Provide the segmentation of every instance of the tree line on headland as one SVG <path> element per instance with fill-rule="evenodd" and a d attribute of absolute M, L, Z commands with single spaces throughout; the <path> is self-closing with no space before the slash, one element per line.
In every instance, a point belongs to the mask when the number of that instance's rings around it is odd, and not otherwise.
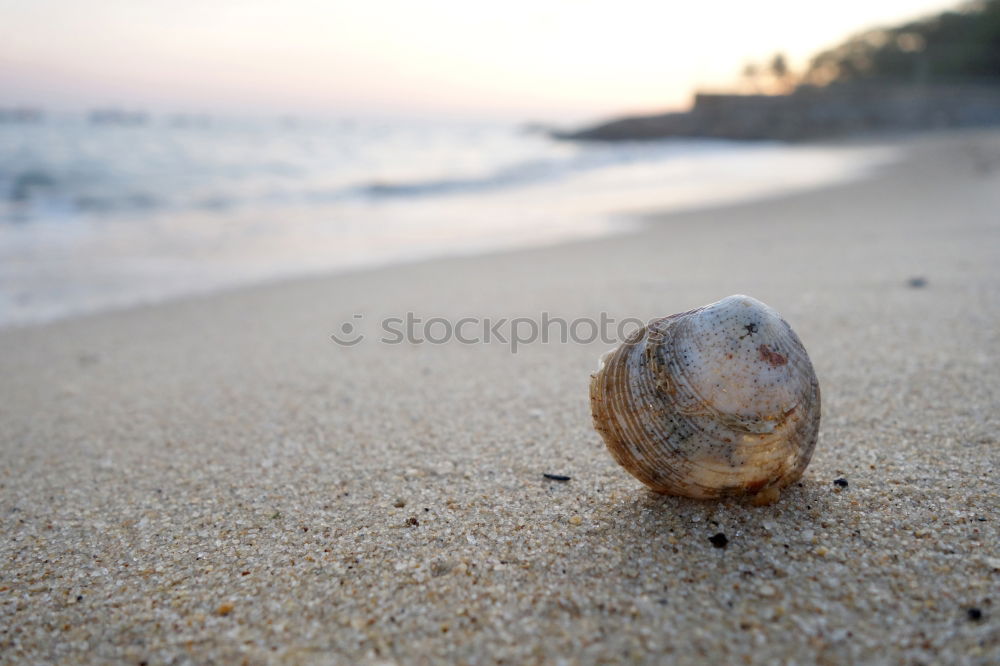
<path fill-rule="evenodd" d="M 780 52 L 765 64 L 747 63 L 741 77 L 750 94 L 697 94 L 691 111 L 619 119 L 573 133 L 556 135 L 565 138 L 600 140 L 629 140 L 684 136 L 744 139 L 805 139 L 868 131 L 924 129 L 928 128 L 1000 124 L 1000 0 L 980 0 L 953 10 L 893 27 L 871 29 L 855 35 L 835 47 L 816 54 L 803 72 L 793 72 Z"/>
<path fill-rule="evenodd" d="M 948 11 L 928 19 L 914 21 L 894 28 L 870 30 L 850 38 L 835 48 L 821 52 L 814 57 L 803 78 L 805 83 L 816 85 L 877 81 L 927 83 L 986 82 L 1000 83 L 1000 0 L 987 0 L 969 5 L 958 11 Z"/>

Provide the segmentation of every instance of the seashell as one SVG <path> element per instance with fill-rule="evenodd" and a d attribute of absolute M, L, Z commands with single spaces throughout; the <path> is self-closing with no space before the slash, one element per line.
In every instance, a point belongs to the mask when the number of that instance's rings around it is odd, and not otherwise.
<path fill-rule="evenodd" d="M 799 479 L 809 462 L 817 440 L 820 418 L 820 390 L 812 364 L 799 338 L 775 310 L 746 295 L 734 295 L 702 308 L 654 320 L 605 355 L 589 386 L 594 425 L 618 464 L 656 492 L 695 498 L 713 498 L 748 494 L 756 505 L 775 502 L 781 489 Z"/>

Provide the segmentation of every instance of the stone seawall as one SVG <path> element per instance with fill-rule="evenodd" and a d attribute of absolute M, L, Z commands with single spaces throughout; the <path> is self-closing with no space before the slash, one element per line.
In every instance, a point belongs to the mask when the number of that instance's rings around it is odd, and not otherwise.
<path fill-rule="evenodd" d="M 1000 125 L 1000 85 L 907 86 L 872 86 L 801 87 L 789 95 L 725 95 L 700 93 L 696 95 L 692 109 L 686 112 L 620 118 L 575 132 L 555 134 L 558 138 L 605 141 L 656 139 L 674 137 L 695 137 L 747 140 L 804 140 L 881 131 L 910 131 L 928 129 Z"/>

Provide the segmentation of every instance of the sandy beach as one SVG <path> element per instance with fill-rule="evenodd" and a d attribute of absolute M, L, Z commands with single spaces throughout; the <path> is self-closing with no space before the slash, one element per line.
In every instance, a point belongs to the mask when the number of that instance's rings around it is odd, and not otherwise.
<path fill-rule="evenodd" d="M 650 216 L 640 232 L 487 256 L 454 258 L 250 288 L 0 332 L 0 661 L 159 663 L 822 663 L 996 664 L 1000 653 L 1000 132 L 975 131 L 881 141 L 899 148 L 903 159 L 866 180 L 778 198 L 712 209 Z M 653 495 L 616 465 L 591 425 L 587 383 L 608 343 L 502 343 L 386 344 L 378 341 L 387 317 L 563 318 L 652 317 L 690 309 L 735 293 L 750 294 L 780 311 L 803 339 L 820 378 L 824 404 L 819 444 L 803 479 L 772 506 L 755 508 L 738 501 L 706 502 Z M 349 347 L 332 341 L 346 321 L 366 338 Z"/>

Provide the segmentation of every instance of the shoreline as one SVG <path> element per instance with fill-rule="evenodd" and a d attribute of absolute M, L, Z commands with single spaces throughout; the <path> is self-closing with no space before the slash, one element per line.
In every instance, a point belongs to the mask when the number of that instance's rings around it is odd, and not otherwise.
<path fill-rule="evenodd" d="M 0 329 L 0 518 L 6 538 L 0 545 L 0 652 L 14 661 L 240 661 L 263 663 L 603 662 L 839 663 L 924 662 L 986 664 L 1000 659 L 1000 493 L 997 489 L 1000 366 L 1000 131 L 977 131 L 906 140 L 907 159 L 864 180 L 755 202 L 649 216 L 637 233 L 467 257 L 443 258 L 338 275 L 294 279 L 28 327 Z M 407 312 L 446 319 L 529 316 L 648 318 L 688 309 L 742 292 L 773 306 L 792 324 L 812 358 L 824 395 L 819 444 L 803 478 L 769 508 L 652 495 L 614 463 L 591 424 L 587 385 L 604 344 L 527 344 L 514 355 L 503 344 L 334 344 L 329 337 L 359 312 L 364 327 Z"/>
<path fill-rule="evenodd" d="M 672 156 L 659 158 L 650 163 L 659 180 L 639 172 L 639 188 L 604 183 L 599 177 L 594 184 L 598 194 L 565 211 L 556 204 L 549 213 L 551 220 L 534 230 L 492 221 L 491 205 L 499 205 L 499 217 L 515 215 L 516 190 L 497 200 L 488 196 L 475 203 L 445 198 L 438 202 L 447 219 L 453 218 L 456 210 L 483 211 L 482 229 L 474 234 L 455 228 L 458 238 L 448 243 L 436 241 L 434 229 L 414 237 L 415 245 L 403 252 L 396 238 L 380 251 L 365 250 L 360 261 L 341 256 L 334 238 L 322 237 L 331 247 L 314 255 L 304 254 L 298 261 L 274 260 L 207 255 L 204 266 L 233 262 L 225 274 L 203 268 L 177 272 L 189 260 L 183 253 L 167 256 L 144 254 L 141 247 L 134 256 L 110 254 L 98 239 L 89 239 L 75 253 L 62 258 L 62 267 L 49 252 L 24 248 L 43 268 L 12 265 L 7 286 L 0 295 L 6 306 L 0 328 L 24 327 L 137 306 L 150 306 L 189 296 L 208 296 L 234 289 L 278 283 L 286 280 L 322 278 L 452 257 L 488 255 L 631 233 L 638 218 L 650 210 L 678 213 L 775 198 L 866 178 L 868 174 L 897 159 L 892 142 L 875 140 L 866 142 L 826 142 L 813 145 L 735 144 L 712 148 L 667 144 Z M 549 193 L 558 200 L 574 187 L 572 178 L 559 190 L 547 191 L 544 184 L 535 184 L 524 191 L 522 205 L 529 219 L 540 215 L 531 212 Z M 127 267 L 142 262 L 167 262 L 156 282 Z M 750 175 L 748 168 L 762 162 L 775 169 L 777 180 Z M 103 257 L 108 268 L 83 257 Z M 719 182 L 713 191 L 701 184 L 714 179 Z M 376 224 L 389 213 L 382 212 L 367 223 Z M 53 289 L 56 279 L 64 280 L 66 289 Z M 586 197 L 587 190 L 578 183 L 574 186 Z M 39 222 L 42 231 L 51 222 Z M 113 223 L 106 231 L 113 238 Z M 666 185 L 650 187 L 654 180 Z"/>

